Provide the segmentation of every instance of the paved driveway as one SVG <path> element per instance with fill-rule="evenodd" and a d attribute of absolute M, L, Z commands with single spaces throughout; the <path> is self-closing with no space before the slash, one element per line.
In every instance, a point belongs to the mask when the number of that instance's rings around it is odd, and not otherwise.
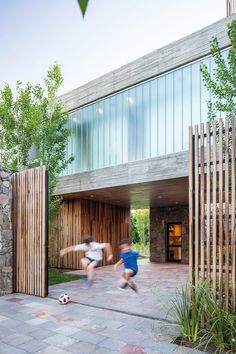
<path fill-rule="evenodd" d="M 122 266 L 118 272 L 113 272 L 112 266 L 97 268 L 96 279 L 94 284 L 89 290 L 83 280 L 79 280 L 67 283 L 57 285 L 49 287 L 49 296 L 57 299 L 60 294 L 65 293 L 69 294 L 74 302 L 99 307 L 99 308 L 110 309 L 125 313 L 138 315 L 152 318 L 173 320 L 168 312 L 171 306 L 171 299 L 177 289 L 187 282 L 188 274 L 188 266 L 174 263 L 156 264 L 150 262 L 146 260 L 139 261 L 139 272 L 135 279 L 139 289 L 138 295 L 130 289 L 124 291 L 120 291 L 117 286 L 122 270 Z M 72 273 L 85 274 L 81 271 L 76 271 Z"/>
<path fill-rule="evenodd" d="M 185 348 L 170 343 L 173 335 L 177 331 L 172 327 L 167 327 L 159 321 L 147 319 L 106 310 L 94 308 L 74 303 L 70 303 L 67 305 L 60 305 L 56 300 L 48 298 L 39 298 L 31 296 L 18 294 L 11 294 L 11 295 L 0 297 L 0 354 L 22 354 L 27 353 L 50 354 L 64 354 L 68 353 L 87 354 L 168 354 L 176 353 L 183 354 L 201 353 Z"/>

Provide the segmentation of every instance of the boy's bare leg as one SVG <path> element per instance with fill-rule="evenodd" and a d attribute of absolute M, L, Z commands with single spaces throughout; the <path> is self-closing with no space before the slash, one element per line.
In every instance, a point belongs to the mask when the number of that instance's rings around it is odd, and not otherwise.
<path fill-rule="evenodd" d="M 124 274 L 123 272 L 122 277 L 120 282 L 120 286 L 121 288 L 125 288 L 129 283 L 130 276 L 134 275 L 133 274 L 133 271 L 130 269 L 125 269 Z"/>
<path fill-rule="evenodd" d="M 95 261 L 91 262 L 87 267 L 87 271 L 88 279 L 92 281 L 94 278 L 94 271 L 97 265 L 97 262 Z"/>
<path fill-rule="evenodd" d="M 132 280 L 129 278 L 134 274 L 133 270 L 129 269 L 125 269 L 124 273 L 123 273 L 121 281 L 119 286 L 120 286 L 121 289 L 125 289 L 128 286 L 137 293 L 138 293 L 138 289 L 136 283 Z"/>
<path fill-rule="evenodd" d="M 81 261 L 81 265 L 87 276 L 88 278 L 88 274 L 87 269 L 89 264 L 89 260 L 85 258 L 82 258 Z"/>

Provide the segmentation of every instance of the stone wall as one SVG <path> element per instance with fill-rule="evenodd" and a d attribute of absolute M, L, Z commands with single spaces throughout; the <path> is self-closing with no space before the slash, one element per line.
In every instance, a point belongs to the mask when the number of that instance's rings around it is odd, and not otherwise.
<path fill-rule="evenodd" d="M 188 225 L 189 221 L 188 216 L 188 206 L 173 206 L 175 207 L 161 208 L 151 208 L 150 213 L 150 260 L 153 262 L 167 262 L 167 223 L 175 223 L 182 222 L 182 263 L 188 263 L 189 253 L 189 243 Z"/>
<path fill-rule="evenodd" d="M 11 207 L 12 197 L 10 179 L 10 172 L 4 169 L 0 168 L 0 295 L 4 295 L 12 292 L 13 288 L 13 279 L 12 256 L 12 247 L 13 249 L 12 241 L 13 243 L 12 237 L 11 214 Z"/>

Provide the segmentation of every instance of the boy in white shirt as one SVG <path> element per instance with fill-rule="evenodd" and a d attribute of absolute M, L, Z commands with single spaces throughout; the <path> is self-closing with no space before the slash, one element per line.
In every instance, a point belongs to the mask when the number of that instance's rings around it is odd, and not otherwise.
<path fill-rule="evenodd" d="M 81 259 L 81 263 L 83 268 L 86 272 L 88 279 L 88 286 L 91 286 L 93 282 L 94 276 L 94 269 L 99 265 L 102 260 L 103 256 L 103 248 L 107 253 L 107 261 L 111 261 L 113 257 L 111 246 L 109 243 L 101 243 L 93 242 L 91 236 L 85 236 L 84 241 L 84 243 L 71 246 L 60 251 L 60 255 L 61 257 L 70 252 L 75 251 L 81 251 L 85 252 L 85 257 Z"/>

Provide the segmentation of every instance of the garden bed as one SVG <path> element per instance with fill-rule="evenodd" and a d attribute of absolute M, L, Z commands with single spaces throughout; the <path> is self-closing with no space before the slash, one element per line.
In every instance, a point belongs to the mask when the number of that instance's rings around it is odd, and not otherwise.
<path fill-rule="evenodd" d="M 188 347 L 192 349 L 197 349 L 197 350 L 211 354 L 215 354 L 217 351 L 217 349 L 214 344 L 211 344 L 211 343 L 206 346 L 200 344 L 194 343 L 189 342 L 186 338 L 182 336 L 178 336 L 171 342 L 174 344 L 181 346 Z"/>

